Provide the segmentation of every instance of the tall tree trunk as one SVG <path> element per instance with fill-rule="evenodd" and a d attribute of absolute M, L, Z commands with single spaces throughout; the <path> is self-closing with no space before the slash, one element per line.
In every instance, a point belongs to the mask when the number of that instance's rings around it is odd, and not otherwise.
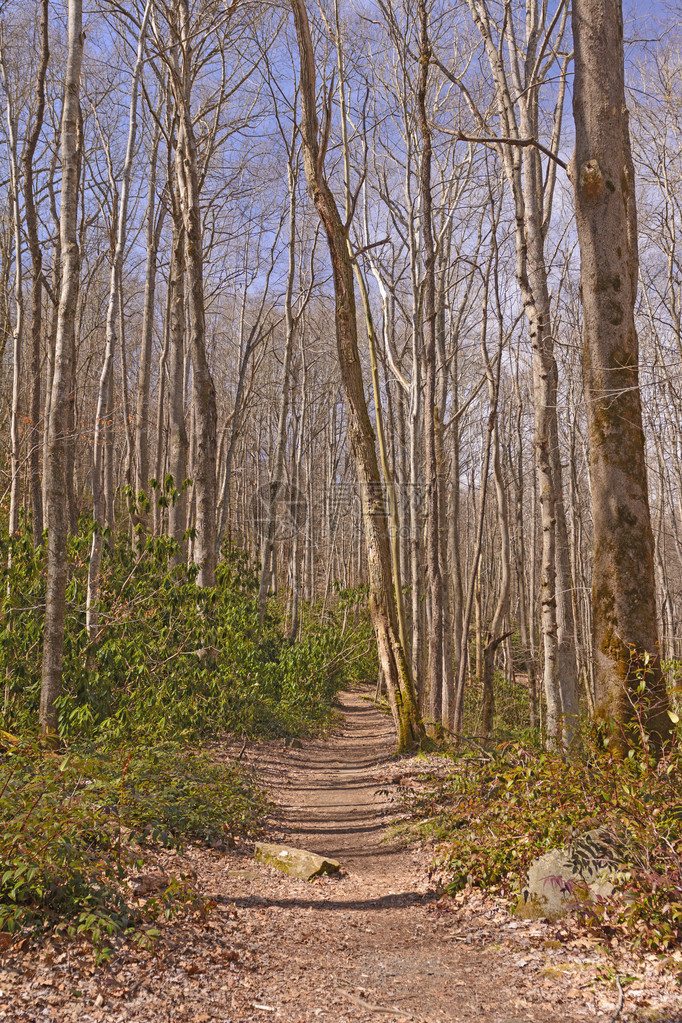
<path fill-rule="evenodd" d="M 46 343 L 46 363 L 43 423 L 43 462 L 42 501 L 44 512 L 44 525 L 46 525 L 47 505 L 47 488 L 46 467 L 49 455 L 49 428 L 53 381 L 59 306 L 59 298 L 61 290 L 61 256 L 60 223 L 55 194 L 54 183 L 58 154 L 55 148 L 47 181 L 50 215 L 53 226 L 52 269 L 48 328 Z"/>
<path fill-rule="evenodd" d="M 302 132 L 304 162 L 310 193 L 327 235 L 334 280 L 338 358 L 348 419 L 348 428 L 361 498 L 368 553 L 370 608 L 398 738 L 398 747 L 403 750 L 422 737 L 423 731 L 405 653 L 399 639 L 395 597 L 393 592 L 387 523 L 373 433 L 366 405 L 358 346 L 353 264 L 348 244 L 348 236 L 324 173 L 325 139 L 320 145 L 316 103 L 314 52 L 304 0 L 291 0 L 298 41 L 301 70 Z"/>
<path fill-rule="evenodd" d="M 75 319 L 79 286 L 80 256 L 78 243 L 79 113 L 79 87 L 83 45 L 81 0 L 68 0 L 68 44 L 61 132 L 62 175 L 60 226 L 60 239 L 62 258 L 62 278 L 55 350 L 47 463 L 44 468 L 46 477 L 48 541 L 47 580 L 40 707 L 40 723 L 44 733 L 56 738 L 58 718 L 56 703 L 61 691 L 67 572 L 68 505 L 67 500 L 67 448 L 69 441 L 69 412 L 72 388 Z"/>
<path fill-rule="evenodd" d="M 462 733 L 464 724 L 464 695 L 469 657 L 469 634 L 472 611 L 476 602 L 477 637 L 476 660 L 478 678 L 482 671 L 482 652 L 480 648 L 481 627 L 480 596 L 480 564 L 485 518 L 485 511 L 494 426 L 497 413 L 497 400 L 499 396 L 499 388 L 495 387 L 493 393 L 494 401 L 490 406 L 487 422 L 480 476 L 479 502 L 471 570 L 462 623 L 461 647 L 459 652 L 454 714 L 454 730 L 458 735 Z M 481 309 L 481 348 L 484 352 L 487 334 L 489 285 L 493 254 L 492 249 L 483 281 Z"/>
<path fill-rule="evenodd" d="M 173 247 L 171 243 L 171 256 L 169 264 L 168 283 L 166 290 L 163 327 L 163 342 L 158 364 L 158 377 L 156 419 L 156 432 L 154 458 L 154 473 L 158 484 L 163 483 L 166 474 L 165 463 L 168 451 L 169 420 L 167 394 L 169 387 L 169 358 L 171 347 L 171 310 L 173 294 L 172 283 L 173 261 L 172 255 Z M 152 526 L 155 537 L 162 535 L 165 527 L 165 512 L 158 493 L 154 500 L 152 510 Z"/>
<path fill-rule="evenodd" d="M 426 529 L 426 557 L 430 604 L 429 640 L 427 676 L 428 696 L 428 729 L 433 736 L 440 729 L 442 714 L 443 642 L 443 612 L 439 521 L 440 505 L 438 488 L 439 478 L 436 437 L 437 426 L 436 385 L 437 368 L 436 319 L 436 287 L 435 274 L 436 252 L 433 231 L 433 208 L 431 174 L 432 158 L 431 131 L 427 115 L 426 100 L 431 52 L 428 31 L 426 0 L 418 0 L 420 69 L 416 96 L 417 114 L 422 143 L 420 166 L 420 186 L 422 210 L 422 232 L 425 274 L 424 285 L 424 339 L 425 382 L 424 401 L 424 440 L 427 508 Z"/>
<path fill-rule="evenodd" d="M 301 401 L 298 421 L 294 460 L 294 497 L 295 503 L 293 509 L 293 537 L 291 559 L 291 582 L 292 586 L 291 605 L 291 617 L 289 639 L 293 645 L 298 635 L 300 616 L 301 558 L 302 532 L 305 526 L 305 503 L 302 497 L 301 487 L 302 483 L 302 456 L 306 427 L 307 401 L 307 364 L 304 344 L 301 342 Z M 312 508 L 308 511 L 312 515 Z"/>
<path fill-rule="evenodd" d="M 450 488 L 448 523 L 448 563 L 452 580 L 452 619 L 454 654 L 457 660 L 457 673 L 459 670 L 459 661 L 463 648 L 462 639 L 464 604 L 464 595 L 460 535 L 461 488 L 460 479 L 460 436 L 459 423 L 457 419 L 452 425 Z M 452 370 L 453 407 L 457 409 L 459 388 L 458 371 L 458 348 L 455 347 Z M 452 728 L 454 724 L 455 703 L 453 699 L 450 717 L 446 727 Z M 464 654 L 466 662 L 466 649 Z"/>
<path fill-rule="evenodd" d="M 92 484 L 94 528 L 90 556 L 86 602 L 86 626 L 90 645 L 95 641 L 99 627 L 99 591 L 104 526 L 113 526 L 113 364 L 118 318 L 122 343 L 123 321 L 118 315 L 127 232 L 128 205 L 137 131 L 137 97 L 144 56 L 144 45 L 147 25 L 151 12 L 152 0 L 147 0 L 139 35 L 136 61 L 131 80 L 128 135 L 119 203 L 111 159 L 108 159 L 109 176 L 114 198 L 116 239 L 112 259 L 105 332 L 105 350 L 99 385 L 93 445 Z"/>
<path fill-rule="evenodd" d="M 515 430 L 517 445 L 517 463 L 515 475 L 515 509 L 517 544 L 517 578 L 519 606 L 519 631 L 528 683 L 530 727 L 534 729 L 538 727 L 536 668 L 531 633 L 534 628 L 534 618 L 532 606 L 527 594 L 524 507 L 524 480 L 522 419 L 523 409 L 521 394 L 518 381 L 519 366 L 517 357 L 514 381 L 516 399 Z M 530 560 L 530 572 L 534 574 L 535 557 L 533 548 Z M 533 588 L 531 581 L 531 593 Z"/>
<path fill-rule="evenodd" d="M 565 559 L 558 563 L 566 544 L 556 426 L 557 375 L 544 244 L 551 217 L 556 165 L 551 159 L 544 175 L 539 150 L 532 146 L 519 147 L 513 144 L 499 147 L 512 194 L 515 212 L 516 274 L 528 320 L 533 356 L 533 387 L 535 411 L 535 441 L 542 526 L 541 598 L 544 657 L 544 685 L 547 704 L 547 733 L 550 744 L 571 741 L 573 716 L 577 705 L 577 667 L 572 649 L 573 637 L 571 594 Z M 525 53 L 520 50 L 514 19 L 505 13 L 499 28 L 499 42 L 494 38 L 492 21 L 486 0 L 468 0 L 468 5 L 483 40 L 495 83 L 501 135 L 506 139 L 539 138 L 539 92 L 552 63 L 558 60 L 567 18 L 567 7 L 560 7 L 552 18 L 546 9 L 532 0 L 526 0 Z M 566 83 L 566 60 L 563 56 L 552 129 L 551 148 L 555 153 L 559 142 Z M 553 62 L 544 59 L 551 51 Z"/>
<path fill-rule="evenodd" d="M 621 0 L 574 0 L 572 15 L 575 56 L 573 107 L 576 132 L 576 153 L 571 168 L 581 260 L 581 289 L 583 312 L 585 389 L 589 432 L 594 533 L 593 588 L 593 624 L 597 721 L 622 753 L 630 741 L 637 740 L 638 683 L 645 678 L 644 726 L 659 746 L 671 736 L 666 688 L 660 665 L 657 630 L 653 547 L 638 374 L 638 344 L 634 315 L 638 275 L 638 253 L 635 185 L 624 84 L 623 23 Z"/>
<path fill-rule="evenodd" d="M 392 578 L 396 604 L 399 637 L 403 650 L 407 656 L 408 644 L 402 583 L 400 556 L 400 521 L 398 504 L 393 472 L 389 461 L 380 388 L 377 355 L 377 341 L 371 309 L 370 299 L 363 272 L 355 260 L 354 268 L 361 296 L 367 331 L 375 415 L 380 462 L 387 494 L 390 536 Z"/>
<path fill-rule="evenodd" d="M 21 388 L 24 310 L 22 256 L 22 236 L 19 194 L 18 131 L 18 116 L 15 112 L 15 105 L 9 89 L 5 61 L 4 42 L 0 46 L 0 76 L 6 100 L 6 110 L 9 150 L 9 194 L 14 245 L 14 282 L 15 322 L 13 332 L 12 359 L 12 392 L 10 418 L 10 450 L 11 466 L 9 532 L 11 537 L 17 534 L 19 527 L 21 468 Z"/>
<path fill-rule="evenodd" d="M 191 111 L 191 90 L 195 72 L 192 61 L 192 34 L 188 0 L 178 0 L 182 48 L 182 67 L 181 86 L 176 97 L 180 120 L 178 139 L 181 160 L 178 164 L 182 214 L 184 218 L 186 241 L 186 264 L 188 283 L 188 301 L 191 321 L 190 348 L 192 363 L 192 394 L 197 427 L 195 457 L 193 469 L 193 495 L 196 505 L 194 560 L 198 570 L 196 580 L 199 587 L 215 586 L 217 524 L 216 519 L 217 495 L 216 490 L 217 415 L 215 388 L 208 364 L 206 344 L 202 225 L 200 202 L 200 180 L 197 150 Z"/>
<path fill-rule="evenodd" d="M 173 477 L 175 494 L 168 511 L 169 535 L 175 539 L 184 551 L 183 537 L 186 529 L 187 494 L 184 485 L 187 474 L 188 440 L 185 421 L 184 400 L 185 389 L 184 385 L 185 283 L 185 242 L 183 222 L 179 211 L 174 211 L 169 278 L 169 344 L 170 352 L 169 375 L 169 445 L 168 461 L 169 473 Z M 180 560 L 185 560 L 182 554 Z"/>
<path fill-rule="evenodd" d="M 276 526 L 277 502 L 284 482 L 283 477 L 287 435 L 287 424 L 289 407 L 291 367 L 297 320 L 293 308 L 293 297 L 296 269 L 296 189 L 298 174 L 295 137 L 298 131 L 295 126 L 287 167 L 287 175 L 289 190 L 289 223 L 288 266 L 285 303 L 286 336 L 284 357 L 282 365 L 277 431 L 273 461 L 268 487 L 263 539 L 261 551 L 261 570 L 259 590 L 259 616 L 261 628 L 263 623 L 271 574 L 270 567 L 272 559 Z"/>
<path fill-rule="evenodd" d="M 449 462 L 446 454 L 443 419 L 447 405 L 448 386 L 450 381 L 450 372 L 446 354 L 446 266 L 449 261 L 450 249 L 449 240 L 447 245 L 443 245 L 439 259 L 439 274 L 440 282 L 437 292 L 437 319 L 438 381 L 435 438 L 438 473 L 439 527 L 439 551 L 442 585 L 441 591 L 443 639 L 442 692 L 442 704 L 441 723 L 446 729 L 451 727 L 454 710 L 454 637 L 456 632 L 452 610 L 451 589 L 448 576 L 449 565 L 448 482 L 450 477 Z M 457 432 L 458 426 L 455 421 L 451 428 Z"/>
<path fill-rule="evenodd" d="M 499 560 L 501 572 L 499 590 L 496 604 L 483 652 L 483 680 L 482 734 L 487 736 L 492 732 L 494 721 L 494 660 L 497 649 L 509 633 L 503 633 L 504 622 L 509 611 L 510 595 L 510 580 L 509 529 L 506 491 L 502 471 L 500 454 L 499 425 L 496 417 L 493 430 L 492 445 L 492 458 L 497 506 L 497 519 L 500 542 Z"/>
<path fill-rule="evenodd" d="M 158 252 L 166 208 L 165 195 L 161 200 L 157 211 L 156 194 L 158 149 L 160 140 L 160 126 L 155 122 L 149 165 L 150 173 L 145 221 L 146 265 L 140 360 L 136 402 L 135 429 L 135 486 L 137 492 L 147 492 L 149 485 L 149 418 L 151 365 Z"/>
<path fill-rule="evenodd" d="M 42 251 L 38 231 L 38 221 L 35 200 L 33 160 L 43 124 L 45 105 L 45 84 L 49 58 L 49 35 L 48 30 L 49 0 L 41 0 L 40 45 L 40 61 L 37 73 L 35 90 L 36 106 L 33 123 L 26 141 L 23 157 L 25 210 L 25 220 L 32 265 L 30 343 L 30 403 L 29 468 L 33 535 L 36 546 L 41 540 L 43 527 L 42 483 L 40 476 L 40 459 L 42 440 L 41 417 L 41 352 L 42 330 Z"/>

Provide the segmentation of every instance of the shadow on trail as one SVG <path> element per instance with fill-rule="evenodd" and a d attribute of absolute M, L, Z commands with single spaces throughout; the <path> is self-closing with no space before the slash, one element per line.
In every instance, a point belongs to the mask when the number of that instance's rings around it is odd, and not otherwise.
<path fill-rule="evenodd" d="M 217 904 L 232 908 L 255 909 L 278 908 L 282 909 L 293 908 L 326 911 L 357 911 L 398 909 L 428 904 L 437 900 L 438 894 L 434 891 L 424 893 L 413 892 L 390 894 L 375 898 L 349 900 L 292 898 L 273 899 L 256 895 L 239 897 L 232 899 L 227 896 L 221 896 L 216 899 Z"/>

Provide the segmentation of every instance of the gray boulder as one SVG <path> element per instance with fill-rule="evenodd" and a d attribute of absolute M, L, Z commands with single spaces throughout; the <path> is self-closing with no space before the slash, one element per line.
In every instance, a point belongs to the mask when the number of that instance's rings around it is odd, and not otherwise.
<path fill-rule="evenodd" d="M 339 871 L 340 865 L 338 861 L 304 850 L 273 844 L 258 842 L 255 847 L 255 859 L 266 864 L 274 867 L 292 876 L 307 880 L 323 874 L 331 874 Z"/>
<path fill-rule="evenodd" d="M 545 918 L 551 921 L 557 920 L 579 906 L 611 895 L 614 890 L 614 874 L 618 867 L 620 843 L 608 828 L 600 828 L 578 835 L 566 848 L 550 850 L 531 864 L 527 881 L 516 909 L 518 915 L 527 919 Z"/>

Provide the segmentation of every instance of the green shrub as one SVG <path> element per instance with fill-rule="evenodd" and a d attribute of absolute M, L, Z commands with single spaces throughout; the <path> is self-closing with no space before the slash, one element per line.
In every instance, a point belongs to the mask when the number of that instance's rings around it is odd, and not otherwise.
<path fill-rule="evenodd" d="M 550 848 L 565 846 L 575 834 L 600 826 L 610 827 L 622 842 L 620 876 L 616 894 L 605 903 L 583 908 L 584 922 L 603 935 L 618 933 L 659 952 L 682 942 L 682 753 L 678 747 L 659 763 L 635 751 L 623 761 L 585 741 L 569 754 L 545 751 L 538 746 L 511 742 L 473 751 L 455 758 L 447 780 L 433 783 L 422 796 L 411 798 L 413 812 L 439 844 L 435 866 L 445 887 L 454 892 L 469 883 L 517 899 L 532 860 Z"/>
<path fill-rule="evenodd" d="M 365 593 L 341 590 L 328 610 L 302 607 L 302 640 L 291 645 L 285 636 L 282 610 L 274 599 L 260 622 L 257 576 L 243 551 L 224 550 L 213 589 L 197 589 L 194 570 L 181 563 L 179 545 L 166 538 L 107 534 L 102 561 L 98 638 L 91 645 L 85 626 L 85 605 L 92 522 L 85 519 L 70 541 L 62 693 L 58 702 L 60 738 L 71 752 L 61 758 L 45 751 L 35 739 L 40 694 L 46 551 L 35 547 L 26 528 L 10 542 L 0 530 L 0 667 L 5 693 L 0 713 L 0 929 L 13 930 L 40 924 L 90 936 L 101 945 L 107 935 L 130 930 L 146 934 L 156 913 L 172 913 L 195 898 L 189 880 L 173 878 L 167 890 L 140 907 L 125 879 L 155 846 L 180 845 L 188 839 L 223 848 L 234 836 L 255 833 L 265 809 L 265 799 L 242 770 L 219 763 L 190 747 L 226 733 L 252 736 L 313 733 L 332 720 L 334 694 L 364 671 L 377 676 Z M 159 501 L 172 501 L 172 481 L 166 481 Z"/>
<path fill-rule="evenodd" d="M 248 776 L 238 767 L 213 763 L 205 752 L 197 754 L 170 744 L 147 751 L 122 747 L 79 749 L 60 757 L 29 743 L 6 753 L 0 764 L 0 930 L 14 931 L 25 926 L 60 927 L 72 934 L 85 934 L 98 943 L 115 932 L 145 930 L 157 911 L 173 912 L 194 899 L 193 888 L 184 877 L 173 878 L 160 898 L 141 909 L 125 879 L 144 863 L 145 849 L 156 845 L 181 847 L 185 840 L 198 840 L 214 846 L 226 843 L 234 836 L 256 834 L 267 803 Z"/>
<path fill-rule="evenodd" d="M 197 589 L 193 570 L 178 562 L 179 546 L 169 538 L 138 537 L 134 546 L 126 534 L 107 538 L 103 557 L 98 640 L 90 646 L 85 627 L 85 605 L 91 526 L 84 522 L 77 536 L 71 538 L 62 696 L 59 701 L 59 730 L 64 739 L 103 737 L 154 742 L 182 738 L 189 740 L 230 732 L 252 736 L 308 732 L 331 720 L 333 697 L 340 686 L 352 683 L 374 657 L 364 592 L 342 591 L 322 621 L 319 610 L 304 607 L 301 642 L 290 644 L 285 637 L 281 611 L 273 600 L 261 625 L 259 620 L 258 579 L 244 552 L 226 549 L 217 571 L 215 588 Z M 0 535 L 0 604 L 4 626 L 0 632 L 0 672 L 4 675 L 7 697 L 0 713 L 0 728 L 20 734 L 36 728 L 39 700 L 45 575 L 44 550 L 34 549 L 28 534 L 13 541 L 12 569 L 6 568 L 7 540 Z"/>

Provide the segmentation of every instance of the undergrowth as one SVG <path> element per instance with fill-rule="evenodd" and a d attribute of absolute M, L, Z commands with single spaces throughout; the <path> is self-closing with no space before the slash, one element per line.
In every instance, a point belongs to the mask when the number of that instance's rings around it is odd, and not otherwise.
<path fill-rule="evenodd" d="M 176 744 L 164 744 L 149 750 L 119 746 L 83 748 L 58 756 L 32 741 L 14 746 L 7 741 L 0 765 L 0 932 L 54 931 L 89 939 L 102 950 L 114 935 L 127 934 L 139 941 L 154 937 L 154 921 L 194 905 L 199 898 L 190 876 L 170 876 L 153 898 L 140 902 L 130 881 L 156 848 L 173 847 L 180 851 L 187 840 L 221 846 L 256 832 L 267 802 L 248 776 L 239 766 L 215 764 L 206 753 L 197 753 Z"/>
<path fill-rule="evenodd" d="M 206 744 L 223 736 L 266 737 L 317 733 L 331 722 L 336 691 L 360 677 L 376 677 L 375 651 L 364 592 L 341 590 L 325 610 L 304 606 L 299 640 L 288 641 L 285 609 L 272 599 L 260 621 L 257 574 L 243 551 L 224 549 L 214 588 L 198 588 L 178 542 L 137 532 L 132 540 L 126 531 L 107 536 L 102 563 L 98 634 L 92 643 L 86 629 L 86 592 L 92 521 L 84 520 L 70 541 L 62 694 L 58 703 L 60 756 L 42 746 L 38 731 L 46 561 L 45 545 L 36 547 L 26 526 L 10 541 L 0 530 L 0 672 L 5 687 L 0 708 L 0 932 L 55 931 L 89 938 L 101 951 L 114 934 L 149 941 L 157 918 L 184 910 L 199 898 L 191 878 L 178 876 L 141 904 L 129 882 L 136 870 L 154 861 L 154 850 L 193 841 L 223 849 L 236 837 L 257 833 L 267 802 L 242 768 L 213 762 Z M 172 482 L 167 481 L 159 501 L 171 500 Z"/>
<path fill-rule="evenodd" d="M 404 794 L 423 834 L 427 834 L 438 844 L 434 868 L 444 888 L 454 893 L 469 884 L 515 900 L 519 898 L 531 861 L 551 848 L 566 846 L 578 833 L 606 827 L 617 840 L 619 861 L 616 865 L 615 893 L 610 899 L 589 901 L 575 907 L 585 926 L 608 939 L 619 935 L 660 954 L 682 943 L 682 752 L 679 747 L 657 762 L 646 754 L 634 750 L 623 760 L 600 748 L 587 737 L 569 753 L 554 752 L 526 742 L 490 743 L 454 756 L 446 781 L 433 781 L 421 795 Z"/>
<path fill-rule="evenodd" d="M 200 589 L 194 583 L 195 568 L 180 560 L 180 547 L 173 539 L 138 536 L 134 545 L 126 534 L 110 537 L 104 552 L 97 641 L 90 644 L 85 626 L 86 585 L 92 525 L 84 522 L 78 535 L 71 538 L 62 695 L 59 702 L 59 732 L 64 739 L 103 737 L 144 742 L 211 737 L 227 732 L 249 736 L 301 734 L 318 730 L 331 720 L 333 699 L 338 689 L 360 675 L 375 677 L 376 668 L 365 594 L 344 590 L 322 618 L 318 609 L 306 607 L 300 639 L 291 645 L 283 627 L 284 610 L 274 601 L 270 603 L 262 625 L 259 621 L 258 578 L 243 551 L 226 549 L 217 571 L 216 587 Z M 5 681 L 5 697 L 0 716 L 0 729 L 23 735 L 36 729 L 40 690 L 45 574 L 45 547 L 35 549 L 27 530 L 12 541 L 11 568 L 7 568 L 8 540 L 0 534 L 0 669 Z M 349 604 L 358 610 L 349 616 Z"/>

